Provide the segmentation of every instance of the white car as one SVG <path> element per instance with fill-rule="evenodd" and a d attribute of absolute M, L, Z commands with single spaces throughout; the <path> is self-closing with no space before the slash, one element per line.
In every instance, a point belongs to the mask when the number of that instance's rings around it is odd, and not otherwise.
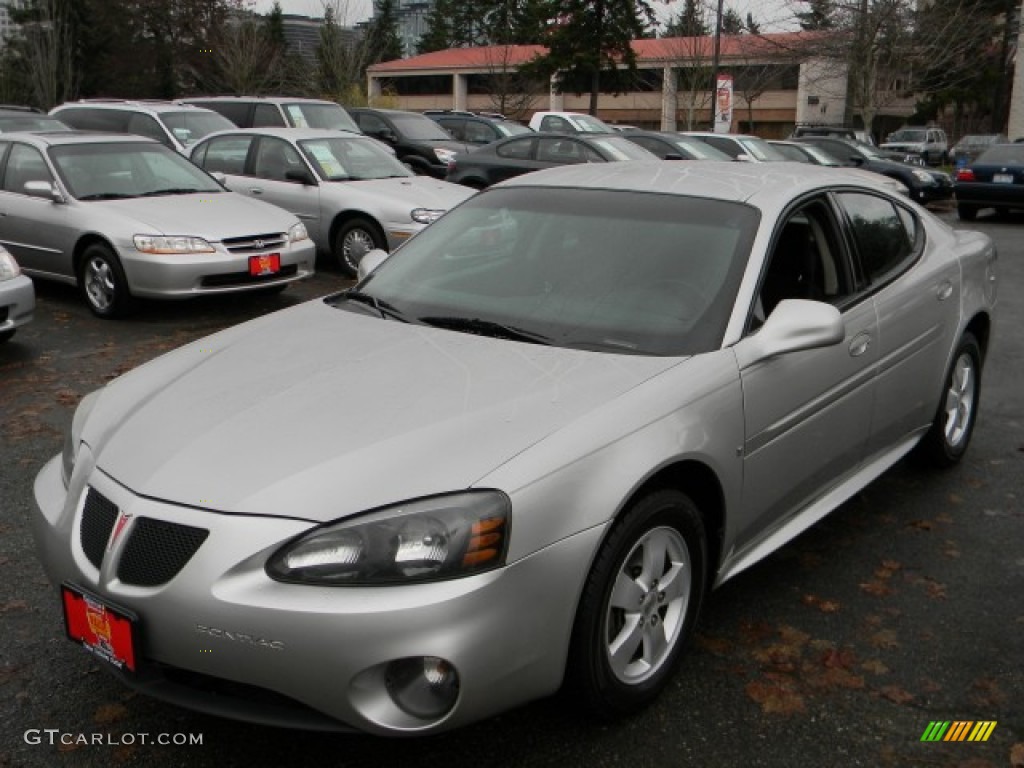
<path fill-rule="evenodd" d="M 32 318 L 35 305 L 34 287 L 31 279 L 21 273 L 19 266 L 13 256 L 0 245 L 0 343 L 6 342 L 14 336 L 17 328 L 29 322 Z"/>
<path fill-rule="evenodd" d="M 426 176 L 417 176 L 373 137 L 320 129 L 270 128 L 226 131 L 207 138 L 194 148 L 192 161 L 209 172 L 223 174 L 229 189 L 284 208 L 301 219 L 320 250 L 332 253 L 343 269 L 354 273 L 364 254 L 375 249 L 392 250 L 448 210 L 474 193 L 470 189 Z"/>
<path fill-rule="evenodd" d="M 572 133 L 614 133 L 616 129 L 594 116 L 582 113 L 558 111 L 542 111 L 534 114 L 530 119 L 529 126 L 532 130 L 539 132 Z"/>

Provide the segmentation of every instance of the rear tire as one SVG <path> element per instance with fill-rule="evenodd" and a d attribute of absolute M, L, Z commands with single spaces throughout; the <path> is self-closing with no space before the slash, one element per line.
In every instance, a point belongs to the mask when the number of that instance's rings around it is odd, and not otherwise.
<path fill-rule="evenodd" d="M 964 334 L 953 356 L 951 367 L 946 375 L 940 403 L 931 427 L 922 440 L 920 447 L 923 455 L 932 464 L 940 468 L 951 467 L 961 460 L 966 451 L 973 433 L 979 404 L 982 364 L 980 348 L 974 336 L 969 332 Z"/>
<path fill-rule="evenodd" d="M 91 311 L 100 318 L 109 319 L 126 315 L 135 308 L 135 301 L 131 295 L 127 279 L 119 259 L 108 245 L 101 243 L 94 243 L 86 247 L 83 253 L 78 275 L 78 283 L 80 291 Z"/>
<path fill-rule="evenodd" d="M 703 522 L 697 508 L 687 495 L 671 488 L 651 492 L 633 503 L 617 521 L 598 552 L 585 583 L 573 631 L 567 671 L 568 683 L 588 709 L 602 719 L 626 716 L 650 704 L 666 686 L 696 625 L 706 588 L 707 546 Z"/>
<path fill-rule="evenodd" d="M 966 221 L 975 221 L 979 207 L 976 206 L 964 204 L 959 204 L 957 210 L 959 219 Z"/>

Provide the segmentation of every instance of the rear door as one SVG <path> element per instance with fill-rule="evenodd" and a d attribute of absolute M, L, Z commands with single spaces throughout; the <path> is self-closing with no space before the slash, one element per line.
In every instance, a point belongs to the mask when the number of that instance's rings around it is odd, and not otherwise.
<path fill-rule="evenodd" d="M 537 162 L 536 157 L 537 137 L 525 136 L 499 144 L 495 148 L 493 158 L 488 158 L 486 154 L 473 153 L 466 154 L 464 159 L 471 164 L 478 158 L 484 163 L 482 169 L 487 177 L 488 185 L 548 166 Z"/>

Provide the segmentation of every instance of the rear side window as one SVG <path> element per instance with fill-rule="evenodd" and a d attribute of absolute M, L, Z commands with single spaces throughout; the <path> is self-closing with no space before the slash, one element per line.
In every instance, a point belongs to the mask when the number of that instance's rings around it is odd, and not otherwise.
<path fill-rule="evenodd" d="M 562 117 L 549 115 L 542 118 L 540 129 L 543 131 L 547 131 L 563 133 L 571 133 L 575 132 L 570 123 Z"/>
<path fill-rule="evenodd" d="M 721 139 L 717 137 L 701 137 L 704 141 L 716 149 L 720 150 L 734 159 L 738 157 L 741 152 L 741 148 L 733 141 L 729 139 Z"/>
<path fill-rule="evenodd" d="M 871 283 L 882 282 L 909 265 L 915 255 L 916 225 L 911 214 L 899 211 L 895 205 L 886 199 L 863 193 L 841 193 L 837 196 L 848 217 L 852 234 L 864 272 Z M 908 218 L 911 226 L 908 230 Z"/>
<path fill-rule="evenodd" d="M 286 127 L 286 123 L 277 106 L 272 104 L 257 104 L 253 116 L 253 127 Z"/>
<path fill-rule="evenodd" d="M 3 182 L 3 189 L 7 191 L 25 194 L 24 185 L 31 181 L 53 181 L 52 176 L 40 152 L 33 147 L 20 144 L 13 144 L 6 166 Z"/>
<path fill-rule="evenodd" d="M 250 104 L 245 102 L 231 101 L 227 102 L 223 101 L 198 101 L 193 103 L 217 112 L 239 127 L 252 127 L 249 120 Z"/>
<path fill-rule="evenodd" d="M 531 137 L 514 141 L 510 141 L 496 148 L 496 152 L 497 156 L 510 159 L 526 160 L 531 158 L 532 149 L 536 139 Z"/>
<path fill-rule="evenodd" d="M 462 119 L 442 119 L 437 122 L 455 139 L 462 141 L 467 140 L 466 121 Z"/>
<path fill-rule="evenodd" d="M 219 172 L 232 175 L 244 175 L 245 163 L 249 149 L 254 137 L 250 136 L 227 136 L 219 138 L 211 139 L 206 145 L 205 155 L 200 163 L 207 172 Z"/>
<path fill-rule="evenodd" d="M 61 111 L 53 116 L 74 128 L 80 130 L 100 131 L 122 133 L 127 132 L 127 126 L 129 118 L 129 113 L 111 110 L 84 108 L 80 109 L 76 108 Z"/>
<path fill-rule="evenodd" d="M 359 126 L 365 133 L 373 135 L 390 130 L 387 124 L 380 118 L 375 115 L 368 113 L 359 113 L 356 117 Z"/>
<path fill-rule="evenodd" d="M 467 121 L 465 125 L 465 129 L 463 137 L 464 140 L 471 143 L 488 143 L 498 138 L 494 129 L 489 126 L 485 123 L 473 121 Z"/>

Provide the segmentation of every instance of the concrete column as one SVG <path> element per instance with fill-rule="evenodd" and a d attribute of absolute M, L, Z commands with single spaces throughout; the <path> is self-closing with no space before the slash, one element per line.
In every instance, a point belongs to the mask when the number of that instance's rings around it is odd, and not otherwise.
<path fill-rule="evenodd" d="M 663 77 L 661 111 L 661 122 L 660 131 L 677 131 L 678 91 L 678 75 L 676 69 L 667 64 L 663 69 Z"/>
<path fill-rule="evenodd" d="M 373 104 L 381 95 L 382 91 L 379 78 L 373 75 L 369 74 L 367 76 L 367 92 L 369 104 Z"/>
<path fill-rule="evenodd" d="M 468 80 L 466 75 L 460 74 L 453 74 L 453 109 L 462 111 L 467 110 L 468 98 L 467 99 L 468 89 Z"/>
<path fill-rule="evenodd" d="M 1024 24 L 1022 24 L 1019 32 L 1013 82 L 1010 100 L 1010 105 L 1007 129 L 1007 134 L 1011 141 L 1020 137 L 1024 137 Z M 1021 9 L 1021 19 L 1024 19 L 1024 0 L 1022 0 Z"/>
<path fill-rule="evenodd" d="M 560 75 L 557 73 L 550 77 L 549 111 L 564 111 L 564 102 L 563 95 L 558 89 L 560 82 Z"/>

